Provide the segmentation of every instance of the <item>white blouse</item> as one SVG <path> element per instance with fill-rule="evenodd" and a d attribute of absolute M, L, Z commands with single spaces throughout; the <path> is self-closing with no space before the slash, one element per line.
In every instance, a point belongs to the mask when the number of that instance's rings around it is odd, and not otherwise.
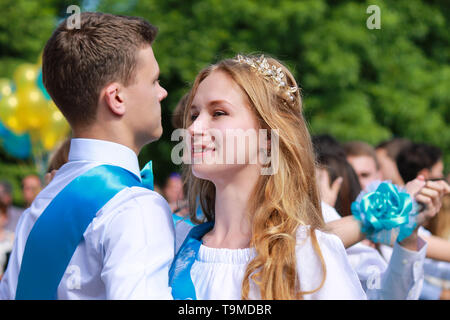
<path fill-rule="evenodd" d="M 191 270 L 191 276 L 196 292 L 197 299 L 232 300 L 241 299 L 242 283 L 247 265 L 255 256 L 255 248 L 235 249 L 213 248 L 201 245 L 196 259 Z M 365 293 L 362 288 L 356 272 L 352 269 L 341 241 L 337 236 L 316 230 L 317 239 L 326 265 L 326 276 L 324 284 L 321 289 L 312 294 L 303 295 L 305 299 L 366 299 Z M 321 284 L 323 275 L 320 260 L 313 248 L 309 234 L 309 227 L 302 226 L 298 229 L 296 250 L 298 275 L 302 292 L 316 289 Z M 176 231 L 177 247 L 179 247 L 189 231 L 193 227 L 181 221 L 177 224 Z M 259 289 L 251 280 L 249 298 L 254 299 L 260 299 Z"/>

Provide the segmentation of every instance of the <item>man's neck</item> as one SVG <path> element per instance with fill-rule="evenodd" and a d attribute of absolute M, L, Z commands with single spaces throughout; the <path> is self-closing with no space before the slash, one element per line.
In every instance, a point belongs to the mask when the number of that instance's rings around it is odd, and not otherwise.
<path fill-rule="evenodd" d="M 100 130 L 97 128 L 90 128 L 88 129 L 77 130 L 73 129 L 73 138 L 78 138 L 91 139 L 102 140 L 117 143 L 125 146 L 129 148 L 134 151 L 138 155 L 142 147 L 135 142 L 129 135 L 117 133 L 119 131 L 109 130 Z"/>

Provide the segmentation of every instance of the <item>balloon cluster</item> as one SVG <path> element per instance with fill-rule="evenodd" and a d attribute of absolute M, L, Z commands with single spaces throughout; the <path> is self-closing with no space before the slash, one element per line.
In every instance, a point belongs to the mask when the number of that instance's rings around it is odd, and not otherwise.
<path fill-rule="evenodd" d="M 48 94 L 42 82 L 42 69 L 40 63 L 36 64 L 25 63 L 18 66 L 13 75 L 13 80 L 5 79 L 0 79 L 0 123 L 1 133 L 9 132 L 0 137 L 3 141 L 3 146 L 8 153 L 10 150 L 13 155 L 19 156 L 19 152 L 15 154 L 11 148 L 18 148 L 17 143 L 12 143 L 4 140 L 16 139 L 18 141 L 26 141 L 27 137 L 30 140 L 28 144 L 28 154 L 34 153 L 35 148 L 48 153 L 62 140 L 66 138 L 70 128 L 67 122 Z M 21 155 L 26 155 L 26 150 L 22 150 Z"/>

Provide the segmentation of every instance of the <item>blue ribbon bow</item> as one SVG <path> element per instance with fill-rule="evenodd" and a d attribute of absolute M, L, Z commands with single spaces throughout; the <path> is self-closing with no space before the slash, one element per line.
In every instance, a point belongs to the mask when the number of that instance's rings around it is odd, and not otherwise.
<path fill-rule="evenodd" d="M 152 168 L 152 161 L 149 161 L 140 172 L 141 176 L 142 184 L 147 188 L 151 190 L 154 190 L 154 180 Z"/>
<path fill-rule="evenodd" d="M 354 217 L 362 222 L 361 230 L 369 240 L 378 243 L 390 244 L 392 238 L 396 238 L 399 243 L 409 236 L 417 226 L 416 222 L 418 213 L 411 197 L 408 193 L 399 191 L 395 185 L 389 182 L 378 182 L 372 184 L 368 187 L 368 191 L 361 192 L 357 199 L 351 204 L 351 210 Z"/>

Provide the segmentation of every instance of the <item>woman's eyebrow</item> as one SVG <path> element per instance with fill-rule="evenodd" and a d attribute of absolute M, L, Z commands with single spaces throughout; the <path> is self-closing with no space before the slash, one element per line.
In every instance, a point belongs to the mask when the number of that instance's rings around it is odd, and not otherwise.
<path fill-rule="evenodd" d="M 225 100 L 220 99 L 216 99 L 216 100 L 209 101 L 206 106 L 208 108 L 213 108 L 219 105 L 221 105 L 225 104 L 230 107 L 233 108 L 235 107 L 229 102 Z M 199 108 L 193 102 L 190 108 L 191 111 L 198 111 Z"/>
<path fill-rule="evenodd" d="M 219 99 L 215 100 L 213 100 L 208 103 L 208 106 L 215 107 L 213 106 L 221 105 L 225 104 L 231 107 L 235 107 L 231 103 L 225 100 Z"/>

